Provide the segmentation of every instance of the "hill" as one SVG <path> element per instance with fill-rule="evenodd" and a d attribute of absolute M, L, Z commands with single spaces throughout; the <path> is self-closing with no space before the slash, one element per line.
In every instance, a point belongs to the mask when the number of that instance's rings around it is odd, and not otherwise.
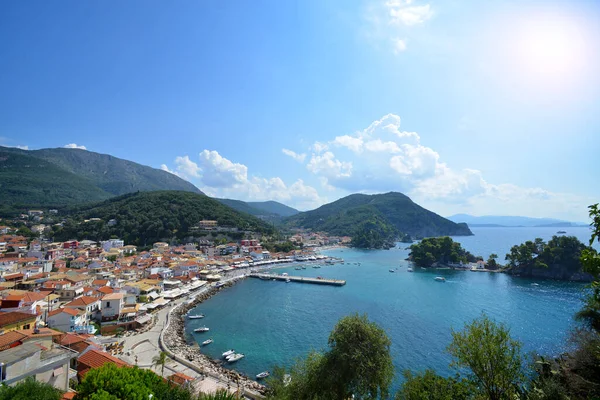
<path fill-rule="evenodd" d="M 246 213 L 251 215 L 258 216 L 268 216 L 275 217 L 276 215 L 272 213 L 268 213 L 263 210 L 256 208 L 252 206 L 248 203 L 240 200 L 228 199 L 222 199 L 214 198 L 219 202 L 238 211 Z"/>
<path fill-rule="evenodd" d="M 549 218 L 535 218 L 519 216 L 474 216 L 467 214 L 458 214 L 448 217 L 448 219 L 457 223 L 462 222 L 474 227 L 567 227 L 581 225 L 585 223 L 577 223 Z"/>
<path fill-rule="evenodd" d="M 32 206 L 54 207 L 64 205 L 103 200 L 112 196 L 111 194 L 94 185 L 91 181 L 76 174 L 67 171 L 45 160 L 30 156 L 26 153 L 22 154 L 4 151 L 0 146 L 0 197 L 2 201 L 0 207 L 0 214 L 13 213 L 15 207 L 26 208 Z"/>
<path fill-rule="evenodd" d="M 287 217 L 295 215 L 299 213 L 299 211 L 293 208 L 278 202 L 274 201 L 265 201 L 263 202 L 248 202 L 247 204 L 252 207 L 261 210 L 270 214 L 275 214 L 283 217 Z"/>
<path fill-rule="evenodd" d="M 287 226 L 305 228 L 317 231 L 323 231 L 335 235 L 349 235 L 355 238 L 376 233 L 374 240 L 379 241 L 379 236 L 385 236 L 384 241 L 389 244 L 390 236 L 401 237 L 408 234 L 411 238 L 419 238 L 436 236 L 473 235 L 466 225 L 452 222 L 414 203 L 409 197 L 397 192 L 373 195 L 354 194 L 322 206 L 314 210 L 300 213 L 286 219 Z M 362 245 L 356 247 L 366 247 Z"/>
<path fill-rule="evenodd" d="M 118 195 L 140 191 L 173 190 L 187 191 L 201 194 L 202 192 L 189 182 L 167 172 L 108 155 L 77 149 L 60 148 L 35 150 L 23 150 L 12 148 L 0 147 L 0 152 L 3 158 L 11 157 L 4 160 L 0 175 L 0 185 L 5 186 L 10 185 L 11 189 L 3 199 L 3 204 L 52 205 L 61 205 L 77 203 L 82 201 L 95 201 Z M 37 196 L 41 188 L 50 185 L 56 188 L 43 196 Z M 74 181 L 79 189 L 79 194 L 65 195 L 73 190 L 70 181 Z M 48 173 L 40 170 L 48 167 Z M 38 175 L 42 172 L 43 178 Z"/>
<path fill-rule="evenodd" d="M 156 191 L 152 192 L 141 192 L 119 196 L 96 204 L 74 207 L 67 211 L 69 216 L 63 227 L 55 228 L 55 240 L 67 240 L 71 238 L 98 240 L 105 240 L 111 237 L 118 237 L 130 244 L 145 246 L 158 241 L 170 241 L 174 239 L 181 239 L 195 234 L 194 228 L 200 220 L 216 220 L 221 227 L 235 227 L 245 230 L 268 233 L 274 230 L 265 222 L 253 216 L 239 212 L 204 195 L 181 191 Z M 111 226 L 107 223 L 112 219 L 116 220 L 116 224 Z M 98 217 L 101 221 L 83 221 Z"/>

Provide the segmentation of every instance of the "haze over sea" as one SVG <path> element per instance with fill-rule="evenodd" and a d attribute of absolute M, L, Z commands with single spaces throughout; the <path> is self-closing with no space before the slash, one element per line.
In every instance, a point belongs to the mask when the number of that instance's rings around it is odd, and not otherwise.
<path fill-rule="evenodd" d="M 415 371 L 431 368 L 442 374 L 452 373 L 448 366 L 450 359 L 445 349 L 451 340 L 451 329 L 461 329 L 463 325 L 484 313 L 509 326 L 514 337 L 523 342 L 525 351 L 546 354 L 557 354 L 564 350 L 570 329 L 574 326 L 573 315 L 581 306 L 582 291 L 586 285 L 579 283 L 536 280 L 512 277 L 502 274 L 476 273 L 465 271 L 425 271 L 417 269 L 412 273 L 407 272 L 408 245 L 402 244 L 391 250 L 375 250 L 333 249 L 324 254 L 344 258 L 346 264 L 324 265 L 319 269 L 296 270 L 292 267 L 276 270 L 294 275 L 346 279 L 345 287 L 337 287 L 247 279 L 202 303 L 190 313 L 201 312 L 207 316 L 202 320 L 186 321 L 188 336 L 200 342 L 212 336 L 215 342 L 201 349 L 212 358 L 219 358 L 224 351 L 232 348 L 247 355 L 231 367 L 252 377 L 261 371 L 270 370 L 276 365 L 290 365 L 296 358 L 305 356 L 310 349 L 326 348 L 328 334 L 341 317 L 354 313 L 367 313 L 369 318 L 383 327 L 392 341 L 391 351 L 396 371 L 395 389 L 402 380 L 401 371 L 408 369 Z M 497 252 L 500 263 L 511 246 L 538 237 L 548 240 L 560 228 L 473 228 L 474 236 L 453 238 L 474 254 L 486 257 Z M 563 229 L 587 243 L 591 232 L 584 227 Z M 205 325 L 210 328 L 210 333 L 196 334 L 190 332 L 193 328 Z M 446 283 L 435 282 L 434 276 L 446 276 Z M 399 268 L 395 273 L 389 273 L 390 268 Z"/>

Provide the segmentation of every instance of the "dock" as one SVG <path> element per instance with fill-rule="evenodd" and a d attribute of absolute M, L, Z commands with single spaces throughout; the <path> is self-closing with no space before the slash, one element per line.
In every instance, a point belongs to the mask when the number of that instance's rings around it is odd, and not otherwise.
<path fill-rule="evenodd" d="M 255 273 L 248 275 L 253 278 L 257 278 L 263 280 L 272 280 L 285 281 L 289 279 L 291 282 L 304 283 L 325 285 L 340 286 L 344 286 L 347 282 L 344 280 L 331 279 L 323 278 L 318 278 L 295 276 L 287 276 L 270 274 L 258 273 Z"/>

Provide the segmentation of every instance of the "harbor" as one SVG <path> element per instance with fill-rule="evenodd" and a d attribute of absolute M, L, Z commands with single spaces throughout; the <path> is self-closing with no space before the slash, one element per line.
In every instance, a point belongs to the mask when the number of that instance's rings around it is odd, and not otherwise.
<path fill-rule="evenodd" d="M 317 277 L 316 278 L 297 276 L 279 275 L 273 274 L 253 273 L 248 276 L 252 278 L 257 278 L 263 280 L 274 280 L 278 281 L 291 282 L 304 283 L 325 285 L 338 286 L 344 286 L 347 282 L 344 280 L 333 279 Z"/>

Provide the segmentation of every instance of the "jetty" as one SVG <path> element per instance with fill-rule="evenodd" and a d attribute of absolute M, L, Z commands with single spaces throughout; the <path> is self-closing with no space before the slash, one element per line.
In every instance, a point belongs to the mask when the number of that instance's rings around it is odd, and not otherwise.
<path fill-rule="evenodd" d="M 296 282 L 301 283 L 318 284 L 322 285 L 343 286 L 347 283 L 345 280 L 330 279 L 318 277 L 317 278 L 297 276 L 291 276 L 270 274 L 258 273 L 255 273 L 248 275 L 253 278 L 257 278 L 263 280 L 272 280 Z"/>

